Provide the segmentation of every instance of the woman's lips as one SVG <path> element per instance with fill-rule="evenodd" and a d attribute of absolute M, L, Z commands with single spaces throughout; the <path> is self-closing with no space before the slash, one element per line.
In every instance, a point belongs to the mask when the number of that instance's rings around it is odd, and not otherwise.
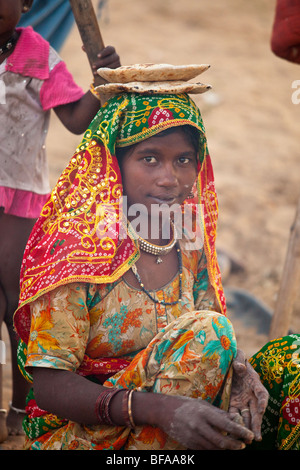
<path fill-rule="evenodd" d="M 158 204 L 165 204 L 169 205 L 173 204 L 178 200 L 178 196 L 176 195 L 172 196 L 168 195 L 169 196 L 160 195 L 158 196 L 149 196 Z"/>

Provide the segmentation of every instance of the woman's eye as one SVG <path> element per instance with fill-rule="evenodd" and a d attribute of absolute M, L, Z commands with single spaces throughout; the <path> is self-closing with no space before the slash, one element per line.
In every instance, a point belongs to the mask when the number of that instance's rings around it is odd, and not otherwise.
<path fill-rule="evenodd" d="M 144 157 L 144 161 L 146 161 L 148 163 L 155 163 L 157 161 L 155 157 L 151 156 L 146 156 L 148 157 Z"/>
<path fill-rule="evenodd" d="M 180 157 L 179 159 L 179 163 L 184 164 L 188 164 L 191 160 L 191 158 L 185 157 Z"/>

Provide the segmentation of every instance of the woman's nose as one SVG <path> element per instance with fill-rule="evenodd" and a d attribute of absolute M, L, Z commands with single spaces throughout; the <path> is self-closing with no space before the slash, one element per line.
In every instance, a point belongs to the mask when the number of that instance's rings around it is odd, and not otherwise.
<path fill-rule="evenodd" d="M 159 186 L 172 187 L 174 187 L 178 185 L 178 176 L 177 172 L 172 165 L 164 165 L 164 166 L 160 168 L 157 182 Z"/>

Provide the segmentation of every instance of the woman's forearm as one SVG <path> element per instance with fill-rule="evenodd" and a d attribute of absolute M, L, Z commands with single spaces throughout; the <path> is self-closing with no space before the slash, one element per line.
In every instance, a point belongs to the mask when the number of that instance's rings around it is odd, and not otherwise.
<path fill-rule="evenodd" d="M 76 422 L 88 425 L 100 424 L 95 410 L 97 399 L 102 391 L 108 389 L 70 371 L 48 369 L 44 368 L 34 368 L 33 373 L 35 398 L 39 407 L 60 417 Z M 134 421 L 136 425 L 145 424 L 159 425 L 160 417 L 163 414 L 159 411 L 165 406 L 162 402 L 168 398 L 163 395 L 159 394 L 140 392 L 135 392 L 132 401 L 132 410 Z M 111 421 L 117 425 L 126 425 L 126 408 L 124 411 L 124 391 L 114 396 L 111 402 L 110 411 Z"/>
<path fill-rule="evenodd" d="M 63 418 L 80 423 L 92 425 L 98 423 L 97 417 L 95 413 L 95 405 L 97 398 L 103 389 L 101 386 L 79 375 L 69 371 L 48 369 L 44 368 L 33 368 L 33 387 L 37 404 L 40 408 L 56 415 L 61 418 Z"/>
<path fill-rule="evenodd" d="M 160 428 L 173 439 L 180 442 L 182 446 L 194 449 L 239 449 L 245 446 L 244 442 L 251 442 L 253 438 L 252 432 L 234 421 L 228 413 L 215 407 L 204 400 L 146 392 L 134 392 L 131 405 L 132 417 L 135 425 L 144 425 L 149 424 Z M 81 424 L 90 425 L 99 424 L 99 419 L 95 410 L 99 395 L 104 391 L 108 389 L 70 371 L 57 370 L 42 368 L 35 368 L 33 372 L 33 384 L 37 403 L 39 407 L 58 416 Z M 110 418 L 113 424 L 123 426 L 129 426 L 126 417 L 126 405 L 124 408 L 124 397 L 126 402 L 126 390 L 113 396 L 110 405 Z"/>

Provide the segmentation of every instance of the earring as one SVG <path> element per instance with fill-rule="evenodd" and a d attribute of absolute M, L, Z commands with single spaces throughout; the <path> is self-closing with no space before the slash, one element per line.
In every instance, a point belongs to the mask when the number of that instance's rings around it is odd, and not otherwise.
<path fill-rule="evenodd" d="M 24 6 L 22 11 L 24 12 L 22 13 L 25 13 L 29 11 L 29 7 L 28 6 Z"/>

